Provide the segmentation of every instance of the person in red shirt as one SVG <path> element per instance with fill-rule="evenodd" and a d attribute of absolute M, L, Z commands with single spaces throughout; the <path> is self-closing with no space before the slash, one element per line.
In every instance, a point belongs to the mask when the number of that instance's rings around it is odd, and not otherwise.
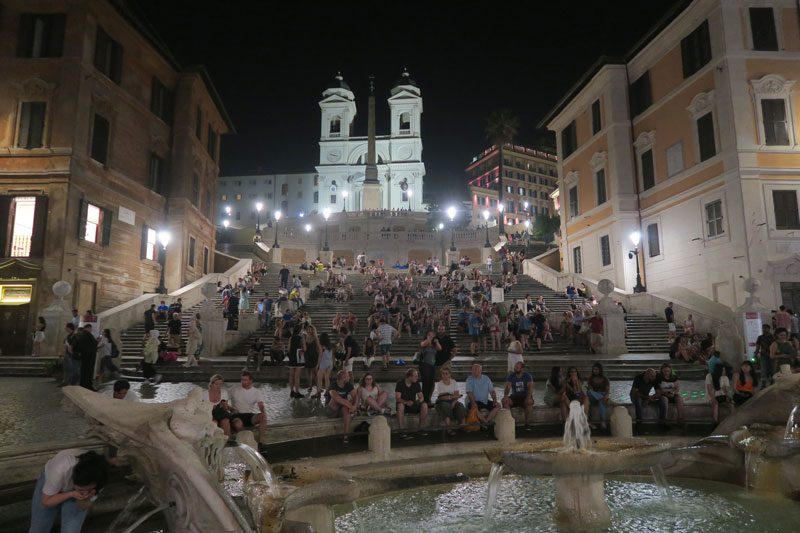
<path fill-rule="evenodd" d="M 594 316 L 589 319 L 590 337 L 590 353 L 597 353 L 601 348 L 603 340 L 604 324 L 602 316 L 600 316 L 599 312 L 596 312 Z"/>

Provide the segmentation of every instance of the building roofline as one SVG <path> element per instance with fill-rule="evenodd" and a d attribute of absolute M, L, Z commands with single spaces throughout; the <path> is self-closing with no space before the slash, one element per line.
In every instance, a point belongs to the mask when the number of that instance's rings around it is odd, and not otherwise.
<path fill-rule="evenodd" d="M 552 160 L 552 164 L 557 164 L 558 159 L 556 154 L 545 149 L 539 148 L 532 148 L 521 145 L 517 145 L 512 143 L 506 143 L 503 147 L 510 147 L 510 152 L 544 160 Z M 475 157 L 467 166 L 465 170 L 469 170 L 484 161 L 498 151 L 498 146 L 494 144 Z"/>
<path fill-rule="evenodd" d="M 622 57 L 600 56 L 545 116 L 537 124 L 537 128 L 546 128 L 548 123 L 554 119 L 577 95 L 605 65 L 626 65 L 651 42 L 695 0 L 680 0 L 671 7 Z"/>
<path fill-rule="evenodd" d="M 207 90 L 228 128 L 228 134 L 236 134 L 237 132 L 235 127 L 227 111 L 207 69 L 202 65 L 193 65 L 182 69 L 181 72 L 190 73 L 195 73 L 199 75 L 203 81 Z"/>

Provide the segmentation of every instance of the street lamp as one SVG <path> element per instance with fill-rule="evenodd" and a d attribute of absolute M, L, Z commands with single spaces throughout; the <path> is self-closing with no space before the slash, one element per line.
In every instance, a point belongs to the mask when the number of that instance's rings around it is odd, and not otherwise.
<path fill-rule="evenodd" d="M 230 221 L 228 219 L 224 219 L 222 223 L 223 227 L 227 230 L 230 224 Z"/>
<path fill-rule="evenodd" d="M 278 248 L 280 247 L 278 241 L 278 222 L 282 216 L 282 214 L 280 210 L 279 210 L 274 213 L 275 223 L 275 240 L 273 246 L 273 248 Z"/>
<path fill-rule="evenodd" d="M 412 204 L 413 191 L 409 189 L 407 192 L 408 206 L 409 204 L 409 211 L 413 211 L 412 210 L 411 208 Z"/>
<path fill-rule="evenodd" d="M 159 254 L 159 263 L 161 268 L 159 285 L 155 292 L 161 294 L 167 294 L 167 290 L 165 286 L 165 276 L 166 254 L 167 247 L 171 239 L 171 234 L 167 231 L 163 230 L 158 232 L 157 236 L 162 248 Z"/>
<path fill-rule="evenodd" d="M 349 195 L 349 193 L 348 191 L 344 191 L 342 192 L 343 200 L 343 207 L 342 212 L 346 212 L 346 202 Z"/>
<path fill-rule="evenodd" d="M 640 272 L 639 259 L 639 251 L 638 246 L 641 239 L 641 234 L 639 231 L 635 231 L 629 236 L 634 246 L 634 250 L 631 250 L 628 255 L 629 259 L 635 258 L 636 264 L 636 283 L 633 289 L 634 293 L 639 293 L 646 292 L 646 287 L 642 285 Z"/>
<path fill-rule="evenodd" d="M 443 231 L 444 225 L 443 223 L 439 223 L 438 225 L 438 229 L 441 231 L 442 229 Z"/>
<path fill-rule="evenodd" d="M 325 240 L 323 248 L 323 251 L 329 251 L 328 234 L 328 219 L 331 213 L 330 208 L 323 208 L 322 212 L 325 222 Z"/>
<path fill-rule="evenodd" d="M 232 212 L 232 208 L 230 206 L 226 206 L 225 209 L 225 211 L 226 215 L 230 216 Z"/>
<path fill-rule="evenodd" d="M 263 203 L 261 202 L 257 202 L 255 208 L 256 206 L 257 215 L 256 236 L 261 237 L 262 231 L 261 233 L 260 222 L 260 213 L 263 208 Z"/>
<path fill-rule="evenodd" d="M 447 208 L 447 214 L 450 219 L 451 223 L 451 242 L 450 251 L 457 251 L 454 241 L 454 219 L 456 215 L 456 208 L 452 206 Z"/>
<path fill-rule="evenodd" d="M 311 229 L 312 229 L 312 225 L 310 224 L 306 224 L 305 227 L 306 232 L 309 233 L 310 233 Z"/>
<path fill-rule="evenodd" d="M 505 205 L 500 202 L 498 202 L 499 219 L 499 234 L 505 234 L 504 225 L 504 218 L 503 214 L 504 210 L 504 206 Z"/>
<path fill-rule="evenodd" d="M 482 214 L 485 221 L 486 239 L 484 247 L 489 248 L 491 247 L 490 240 L 489 241 L 488 223 L 490 215 L 490 213 L 488 210 L 484 210 Z"/>

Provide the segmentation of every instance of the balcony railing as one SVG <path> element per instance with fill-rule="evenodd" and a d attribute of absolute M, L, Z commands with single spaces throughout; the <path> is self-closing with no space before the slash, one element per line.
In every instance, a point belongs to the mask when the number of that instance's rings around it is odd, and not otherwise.
<path fill-rule="evenodd" d="M 15 235 L 12 240 L 10 257 L 29 257 L 31 250 L 31 235 Z"/>

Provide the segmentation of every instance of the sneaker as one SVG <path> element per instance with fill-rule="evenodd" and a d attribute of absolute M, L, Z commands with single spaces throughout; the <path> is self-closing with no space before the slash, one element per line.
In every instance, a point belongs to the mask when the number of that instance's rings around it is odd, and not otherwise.
<path fill-rule="evenodd" d="M 160 383 L 162 379 L 162 375 L 160 374 L 156 374 L 156 375 L 154 378 L 154 384 L 156 384 Z"/>

